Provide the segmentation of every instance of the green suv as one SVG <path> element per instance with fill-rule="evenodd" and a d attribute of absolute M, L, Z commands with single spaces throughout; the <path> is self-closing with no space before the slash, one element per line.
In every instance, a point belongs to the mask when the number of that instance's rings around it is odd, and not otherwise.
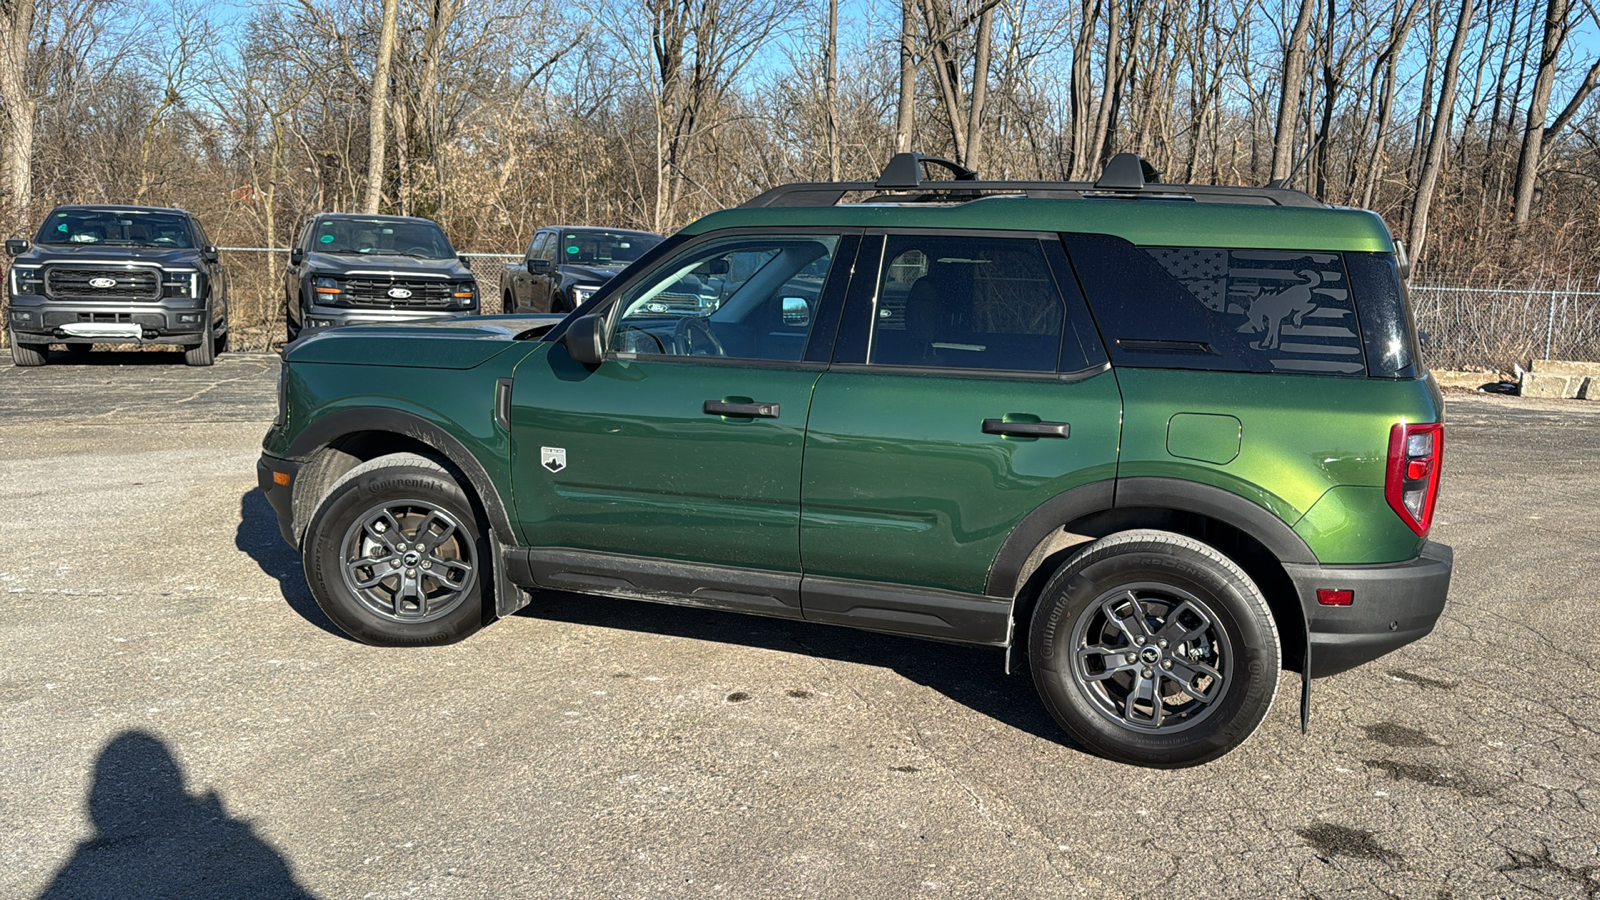
<path fill-rule="evenodd" d="M 1419 359 L 1395 245 L 1379 217 L 1281 189 L 1158 184 L 1137 156 L 1117 156 L 1096 183 L 992 182 L 944 161 L 904 153 L 876 181 L 788 185 L 696 222 L 650 251 L 569 316 L 506 316 L 334 329 L 285 348 L 278 417 L 265 439 L 258 477 L 323 611 L 355 639 L 388 646 L 458 641 L 545 589 L 683 604 L 1004 648 L 1008 666 L 1025 658 L 1049 713 L 1082 745 L 1112 758 L 1156 767 L 1205 763 L 1242 743 L 1266 716 L 1283 669 L 1302 672 L 1301 716 L 1306 716 L 1310 678 L 1344 671 L 1427 635 L 1443 610 L 1452 552 L 1427 540 L 1441 473 L 1443 399 Z M 689 292 L 697 304 L 662 302 Z"/>

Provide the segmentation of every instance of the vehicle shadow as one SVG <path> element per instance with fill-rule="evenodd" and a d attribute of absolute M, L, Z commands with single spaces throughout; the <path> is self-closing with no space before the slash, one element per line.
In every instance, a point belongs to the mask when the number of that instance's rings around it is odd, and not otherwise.
<path fill-rule="evenodd" d="M 236 531 L 235 546 L 254 560 L 261 570 L 278 581 L 280 593 L 292 609 L 308 622 L 329 633 L 351 641 L 318 607 L 307 585 L 298 553 L 285 542 L 279 531 L 276 513 L 259 489 L 252 489 L 241 495 L 239 524 Z"/>
<path fill-rule="evenodd" d="M 142 349 L 75 351 L 52 350 L 48 357 L 48 366 L 102 367 L 123 366 L 157 366 L 161 367 L 182 366 L 184 361 L 181 347 L 174 346 L 170 348 L 163 346 L 155 349 Z"/>
<path fill-rule="evenodd" d="M 189 794 L 184 771 L 162 740 L 144 731 L 130 730 L 115 736 L 99 754 L 86 806 L 95 834 L 82 841 L 40 896 L 40 900 L 98 897 L 139 898 L 197 897 L 310 898 L 314 895 L 296 882 L 289 863 L 255 833 L 250 822 L 231 817 L 217 793 Z"/>
<path fill-rule="evenodd" d="M 517 616 L 795 653 L 838 661 L 890 668 L 904 677 L 1006 725 L 1050 741 L 1081 750 L 1048 715 L 1034 689 L 1025 660 L 1013 657 L 1013 674 L 1005 674 L 1003 651 L 914 639 L 819 624 L 552 591 L 533 593 L 531 602 Z"/>

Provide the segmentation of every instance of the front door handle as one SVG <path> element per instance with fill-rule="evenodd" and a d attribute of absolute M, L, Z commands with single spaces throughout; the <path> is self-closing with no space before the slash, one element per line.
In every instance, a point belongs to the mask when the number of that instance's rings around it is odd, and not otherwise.
<path fill-rule="evenodd" d="M 1065 422 L 1010 422 L 997 418 L 987 418 L 982 421 L 982 432 L 989 434 L 1034 437 L 1068 438 L 1070 434 L 1070 424 Z"/>
<path fill-rule="evenodd" d="M 778 418 L 781 410 L 780 404 L 767 402 L 729 402 L 713 400 L 705 400 L 702 411 L 708 415 L 733 416 L 760 418 Z"/>

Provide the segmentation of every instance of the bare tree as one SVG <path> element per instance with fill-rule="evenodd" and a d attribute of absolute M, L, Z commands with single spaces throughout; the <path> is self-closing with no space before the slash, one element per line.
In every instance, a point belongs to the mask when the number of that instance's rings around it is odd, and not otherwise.
<path fill-rule="evenodd" d="M 1462 0 L 1455 32 L 1444 67 L 1441 90 L 1413 207 L 1408 231 L 1410 250 L 1413 258 L 1421 260 L 1424 252 L 1430 206 L 1440 174 L 1445 148 L 1450 138 L 1451 119 L 1456 100 L 1456 89 L 1461 58 L 1475 10 L 1474 0 Z"/>
<path fill-rule="evenodd" d="M 1294 164 L 1297 128 L 1295 123 L 1300 107 L 1307 58 L 1306 41 L 1312 19 L 1317 9 L 1318 0 L 1301 0 L 1297 18 L 1286 39 L 1280 76 L 1280 90 L 1271 164 L 1271 179 L 1275 181 L 1287 178 Z"/>
<path fill-rule="evenodd" d="M 389 111 L 388 92 L 398 10 L 398 0 L 382 0 L 382 15 L 377 56 L 372 75 L 368 116 L 369 148 L 367 186 L 362 208 L 366 213 L 377 213 L 382 195 L 385 167 L 385 122 Z"/>
<path fill-rule="evenodd" d="M 28 89 L 29 46 L 33 31 L 36 8 L 34 0 L 0 0 L 0 177 L 4 178 L 6 207 L 5 214 L 13 228 L 29 222 L 32 193 L 32 157 L 36 108 L 35 98 Z"/>

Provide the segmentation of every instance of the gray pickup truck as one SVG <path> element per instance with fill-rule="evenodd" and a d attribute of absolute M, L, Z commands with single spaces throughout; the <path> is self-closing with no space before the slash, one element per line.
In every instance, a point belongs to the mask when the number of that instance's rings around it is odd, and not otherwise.
<path fill-rule="evenodd" d="M 590 227 L 552 226 L 538 230 L 530 242 L 523 260 L 506 266 L 501 277 L 502 309 L 507 313 L 564 313 L 576 308 L 621 270 L 664 239 L 661 235 L 650 232 Z"/>
<path fill-rule="evenodd" d="M 97 205 L 57 207 L 47 216 L 32 242 L 20 239 L 6 240 L 6 251 L 13 259 L 7 286 L 10 301 L 8 314 L 13 360 L 17 366 L 44 366 L 52 343 L 76 353 L 88 352 L 96 343 L 175 344 L 183 347 L 188 365 L 207 366 L 226 348 L 228 337 L 228 280 L 216 249 L 197 220 L 182 209 Z"/>

